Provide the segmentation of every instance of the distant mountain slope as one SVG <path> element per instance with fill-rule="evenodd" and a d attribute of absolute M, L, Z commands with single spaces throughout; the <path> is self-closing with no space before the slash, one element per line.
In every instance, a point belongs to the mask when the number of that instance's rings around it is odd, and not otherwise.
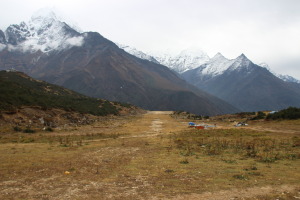
<path fill-rule="evenodd" d="M 180 74 L 188 70 L 196 68 L 201 65 L 209 61 L 209 59 L 210 59 L 206 53 L 201 50 L 197 49 L 186 49 L 182 51 L 177 55 L 173 55 L 165 53 L 152 53 L 154 54 L 145 53 L 141 51 L 136 49 L 136 48 L 125 45 L 118 45 L 119 47 L 123 49 L 127 52 L 139 58 L 160 64 L 166 66 L 176 72 Z"/>
<path fill-rule="evenodd" d="M 237 109 L 225 102 L 188 84 L 166 67 L 146 60 L 140 59 L 126 52 L 110 41 L 103 37 L 98 33 L 93 32 L 79 33 L 66 24 L 58 21 L 52 14 L 45 18 L 34 17 L 40 19 L 37 21 L 31 20 L 36 25 L 27 25 L 22 24 L 14 26 L 15 34 L 6 30 L 6 41 L 12 41 L 8 38 L 15 36 L 14 43 L 7 42 L 6 46 L 0 53 L 0 68 L 5 69 L 15 69 L 26 73 L 36 78 L 65 87 L 89 96 L 134 104 L 143 108 L 154 110 L 184 110 L 199 114 L 208 115 L 212 115 L 224 113 L 237 112 Z M 27 30 L 27 27 L 33 27 L 37 32 L 31 30 Z M 36 41 L 40 41 L 41 45 L 37 45 Z M 55 39 L 55 45 L 51 45 L 54 41 L 51 39 Z M 51 37 L 55 34 L 55 38 Z"/>
<path fill-rule="evenodd" d="M 53 108 L 60 108 L 65 110 L 78 112 L 83 113 L 88 113 L 96 115 L 118 114 L 120 111 L 116 108 L 122 109 L 122 105 L 118 103 L 114 103 L 107 101 L 88 97 L 56 85 L 49 84 L 45 82 L 36 80 L 30 77 L 23 73 L 19 72 L 14 72 L 0 71 L 0 110 L 9 110 L 21 107 L 22 106 L 39 106 L 44 109 Z M 129 105 L 124 105 L 127 107 L 132 107 Z"/>
<path fill-rule="evenodd" d="M 300 84 L 300 80 L 297 79 L 289 75 L 275 74 L 273 74 L 282 80 L 286 82 L 296 83 Z"/>
<path fill-rule="evenodd" d="M 209 62 L 195 69 L 186 72 L 182 74 L 185 79 L 196 86 L 230 103 L 241 110 L 246 111 L 269 110 L 277 110 L 292 106 L 300 107 L 300 90 L 297 86 L 279 79 L 266 69 L 252 63 L 244 54 L 233 60 L 229 60 L 225 58 L 220 54 L 218 54 Z"/>
<path fill-rule="evenodd" d="M 269 68 L 271 67 L 267 66 L 269 65 L 265 63 L 262 63 L 258 64 L 258 65 L 265 68 L 277 77 L 286 82 L 294 83 L 298 83 L 300 87 L 300 80 L 297 79 L 289 75 L 284 75 L 276 73 Z"/>
<path fill-rule="evenodd" d="M 123 49 L 124 50 L 130 54 L 142 59 L 150 61 L 155 63 L 160 64 L 154 57 L 141 51 L 136 49 L 136 48 L 128 46 L 129 45 L 117 44 L 119 48 Z"/>

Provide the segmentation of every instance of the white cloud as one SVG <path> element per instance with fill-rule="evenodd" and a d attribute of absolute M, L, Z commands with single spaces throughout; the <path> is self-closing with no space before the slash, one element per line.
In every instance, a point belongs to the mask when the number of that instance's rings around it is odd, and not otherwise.
<path fill-rule="evenodd" d="M 1 51 L 6 48 L 6 45 L 0 43 L 0 51 Z"/>
<path fill-rule="evenodd" d="M 66 44 L 73 46 L 81 46 L 83 44 L 84 38 L 80 36 L 81 37 L 75 37 L 69 38 L 66 40 Z"/>

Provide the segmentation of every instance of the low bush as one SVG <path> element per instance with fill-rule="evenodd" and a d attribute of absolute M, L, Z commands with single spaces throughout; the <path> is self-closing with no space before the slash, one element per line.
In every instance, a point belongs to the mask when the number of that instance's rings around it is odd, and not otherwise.
<path fill-rule="evenodd" d="M 266 118 L 266 114 L 261 111 L 258 111 L 257 115 L 254 117 L 250 119 L 252 120 L 256 120 L 265 119 Z"/>
<path fill-rule="evenodd" d="M 35 133 L 35 130 L 29 129 L 31 128 L 27 128 L 22 131 L 25 133 Z"/>
<path fill-rule="evenodd" d="M 21 132 L 22 130 L 20 127 L 16 126 L 12 129 L 17 132 Z"/>

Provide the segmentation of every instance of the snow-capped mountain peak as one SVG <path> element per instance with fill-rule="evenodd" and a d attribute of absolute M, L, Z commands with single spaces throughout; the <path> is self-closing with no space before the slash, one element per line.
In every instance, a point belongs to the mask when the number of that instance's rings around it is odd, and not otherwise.
<path fill-rule="evenodd" d="M 235 62 L 242 63 L 247 63 L 251 62 L 243 53 L 235 59 Z"/>
<path fill-rule="evenodd" d="M 223 56 L 219 51 L 215 56 L 211 58 L 210 62 L 214 60 L 229 60 Z"/>
<path fill-rule="evenodd" d="M 60 21 L 54 11 L 47 9 L 42 9 L 35 13 L 31 18 L 30 22 L 22 22 L 18 25 L 11 25 L 6 29 L 5 33 L 5 37 L 7 41 L 7 49 L 10 51 L 27 51 L 34 52 L 39 50 L 43 52 L 48 52 L 54 50 L 60 50 L 74 46 L 81 46 L 83 42 L 83 37 L 76 31 L 64 22 Z"/>
<path fill-rule="evenodd" d="M 204 66 L 200 68 L 201 70 L 197 72 L 200 74 L 202 74 L 211 77 L 213 77 L 221 74 L 228 69 L 228 67 L 235 61 L 231 60 L 230 60 L 224 57 L 221 53 L 217 53 L 207 64 L 204 64 Z"/>
<path fill-rule="evenodd" d="M 191 69 L 194 69 L 205 63 L 209 61 L 210 58 L 209 57 L 205 52 L 200 49 L 193 48 L 189 48 L 184 50 L 183 50 L 176 56 L 171 57 L 167 57 L 167 59 L 163 60 L 157 58 L 160 62 L 161 63 L 169 67 L 175 71 L 179 73 L 182 73 Z"/>
<path fill-rule="evenodd" d="M 238 59 L 248 59 L 243 52 L 241 55 L 236 58 Z"/>
<path fill-rule="evenodd" d="M 243 54 L 242 54 L 235 59 L 230 60 L 230 59 L 225 58 L 221 53 L 217 53 L 215 56 L 206 63 L 202 65 L 196 69 L 196 74 L 198 74 L 198 77 L 203 77 L 200 79 L 205 80 L 207 80 L 217 76 L 221 75 L 226 72 L 245 69 L 248 71 L 251 70 L 250 64 L 253 63 Z"/>
<path fill-rule="evenodd" d="M 251 62 L 243 53 L 235 59 L 233 63 L 230 67 L 230 70 L 235 70 L 244 68 L 248 69 L 249 66 Z"/>
<path fill-rule="evenodd" d="M 39 33 L 42 31 L 47 29 L 47 27 L 51 27 L 52 24 L 57 23 L 62 23 L 57 17 L 55 13 L 51 10 L 49 10 L 41 9 L 32 15 L 31 20 L 28 22 L 31 30 L 34 30 L 38 32 Z"/>

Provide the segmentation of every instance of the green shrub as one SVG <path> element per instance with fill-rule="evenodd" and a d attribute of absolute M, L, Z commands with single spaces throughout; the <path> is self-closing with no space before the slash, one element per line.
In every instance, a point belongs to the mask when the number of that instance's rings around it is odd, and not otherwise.
<path fill-rule="evenodd" d="M 47 127 L 45 130 L 45 131 L 52 132 L 53 132 L 53 129 L 51 127 Z"/>
<path fill-rule="evenodd" d="M 190 162 L 186 159 L 183 160 L 179 162 L 182 164 L 188 164 Z"/>
<path fill-rule="evenodd" d="M 25 133 L 35 133 L 35 130 L 29 129 L 31 128 L 27 128 L 22 131 Z"/>
<path fill-rule="evenodd" d="M 236 174 L 238 175 L 233 175 L 233 178 L 241 180 L 248 180 L 248 177 L 246 175 L 240 174 Z"/>
<path fill-rule="evenodd" d="M 261 111 L 258 111 L 257 115 L 250 120 L 254 120 L 265 119 L 266 115 L 266 114 Z"/>
<path fill-rule="evenodd" d="M 17 132 L 21 132 L 22 130 L 20 127 L 16 126 L 12 129 Z"/>
<path fill-rule="evenodd" d="M 291 120 L 296 119 L 300 119 L 300 108 L 293 107 L 289 107 L 289 108 L 281 110 L 278 112 L 271 114 L 268 115 L 266 119 L 276 120 L 279 119 L 287 119 Z"/>

